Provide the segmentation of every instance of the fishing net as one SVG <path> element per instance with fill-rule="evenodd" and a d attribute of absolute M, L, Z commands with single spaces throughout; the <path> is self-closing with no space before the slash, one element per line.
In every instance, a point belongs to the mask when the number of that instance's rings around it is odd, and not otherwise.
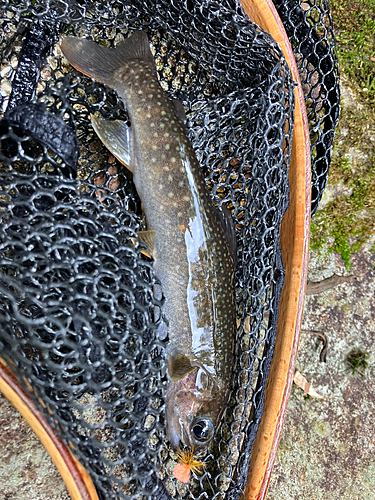
<path fill-rule="evenodd" d="M 283 23 L 291 44 L 295 57 L 304 94 L 310 133 L 312 186 L 311 201 L 311 214 L 315 215 L 327 182 L 335 131 L 338 122 L 340 111 L 340 98 L 338 65 L 335 53 L 335 40 L 328 0 L 275 0 L 274 4 Z"/>
<path fill-rule="evenodd" d="M 279 300 L 284 276 L 279 242 L 280 225 L 288 203 L 288 173 L 293 125 L 293 82 L 281 51 L 271 37 L 249 21 L 237 1 L 120 1 L 10 0 L 2 3 L 1 14 L 0 235 L 0 352 L 60 436 L 91 475 L 101 499 L 239 499 L 247 480 L 251 450 L 262 414 L 265 388 L 274 349 Z M 188 134 L 203 171 L 214 205 L 228 207 L 236 223 L 238 260 L 235 280 L 238 324 L 232 392 L 219 429 L 206 454 L 203 473 L 191 479 L 188 486 L 173 478 L 176 455 L 166 442 L 164 408 L 167 382 L 165 352 L 168 341 L 157 332 L 164 299 L 156 291 L 159 283 L 150 260 L 142 254 L 143 245 L 136 235 L 144 226 L 139 199 L 128 171 L 105 149 L 91 128 L 90 113 L 106 119 L 127 119 L 126 110 L 114 91 L 74 71 L 63 58 L 57 41 L 60 34 L 84 36 L 112 48 L 139 28 L 148 33 L 161 85 L 170 98 L 180 98 L 186 109 Z"/>

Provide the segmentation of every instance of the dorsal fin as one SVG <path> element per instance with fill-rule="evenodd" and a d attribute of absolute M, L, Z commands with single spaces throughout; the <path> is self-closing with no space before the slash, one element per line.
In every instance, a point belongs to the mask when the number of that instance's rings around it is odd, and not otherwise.
<path fill-rule="evenodd" d="M 118 44 L 115 50 L 117 51 L 124 62 L 131 60 L 140 60 L 144 61 L 155 62 L 151 52 L 147 34 L 143 31 L 135 31 L 134 34 L 122 42 Z"/>

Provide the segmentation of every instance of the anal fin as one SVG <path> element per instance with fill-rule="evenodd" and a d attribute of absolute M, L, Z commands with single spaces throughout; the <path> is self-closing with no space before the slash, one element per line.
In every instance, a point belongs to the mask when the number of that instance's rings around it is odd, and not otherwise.
<path fill-rule="evenodd" d="M 130 145 L 131 129 L 124 121 L 118 120 L 109 120 L 99 119 L 95 116 L 91 114 L 91 122 L 94 130 L 106 148 L 128 169 L 132 172 L 131 163 Z"/>
<path fill-rule="evenodd" d="M 186 121 L 186 117 L 185 110 L 183 105 L 179 99 L 173 99 L 172 102 L 175 112 L 178 118 L 179 118 L 183 125 L 185 125 Z"/>
<path fill-rule="evenodd" d="M 224 232 L 229 249 L 234 261 L 235 265 L 237 264 L 237 245 L 235 227 L 230 211 L 223 205 L 222 205 L 220 210 L 218 207 L 214 207 L 217 219 L 222 227 Z"/>
<path fill-rule="evenodd" d="M 151 258 L 154 257 L 155 259 L 155 254 L 154 239 L 156 232 L 153 230 L 148 230 L 144 231 L 140 231 L 138 234 L 139 239 L 147 245 L 151 253 L 147 254 L 143 249 L 142 252 L 143 253 Z"/>

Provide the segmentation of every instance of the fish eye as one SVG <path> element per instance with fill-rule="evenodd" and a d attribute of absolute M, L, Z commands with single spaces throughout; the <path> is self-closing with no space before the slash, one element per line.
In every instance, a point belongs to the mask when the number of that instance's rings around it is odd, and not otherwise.
<path fill-rule="evenodd" d="M 212 422 L 208 419 L 197 419 L 194 423 L 191 430 L 194 438 L 198 443 L 206 443 L 211 440 L 214 434 L 214 428 Z"/>

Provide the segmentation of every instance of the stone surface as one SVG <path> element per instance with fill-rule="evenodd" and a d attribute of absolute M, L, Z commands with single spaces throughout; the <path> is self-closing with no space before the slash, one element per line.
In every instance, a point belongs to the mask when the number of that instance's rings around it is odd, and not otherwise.
<path fill-rule="evenodd" d="M 0 392 L 0 447 L 1 451 L 0 462 L 0 500 L 70 500 L 71 498 L 57 469 L 43 446 L 28 424 L 8 400 Z"/>
<path fill-rule="evenodd" d="M 375 254 L 370 251 L 371 245 L 367 245 L 352 257 L 353 267 L 351 272 L 358 277 L 352 283 L 339 285 L 335 288 L 317 295 L 306 297 L 301 337 L 296 367 L 325 399 L 305 399 L 302 390 L 293 386 L 279 447 L 268 491 L 267 500 L 316 500 L 320 499 L 341 500 L 373 500 L 375 496 L 375 448 L 374 425 L 375 403 L 374 353 L 375 333 Z M 340 256 L 333 253 L 322 259 L 312 252 L 309 270 L 309 279 L 317 281 L 333 274 L 347 274 Z M 353 374 L 347 362 L 347 356 L 356 347 L 368 353 L 368 367 L 362 374 Z M 308 330 L 321 331 L 328 336 L 329 345 L 326 363 L 319 363 L 320 344 L 316 336 L 309 334 Z"/>

